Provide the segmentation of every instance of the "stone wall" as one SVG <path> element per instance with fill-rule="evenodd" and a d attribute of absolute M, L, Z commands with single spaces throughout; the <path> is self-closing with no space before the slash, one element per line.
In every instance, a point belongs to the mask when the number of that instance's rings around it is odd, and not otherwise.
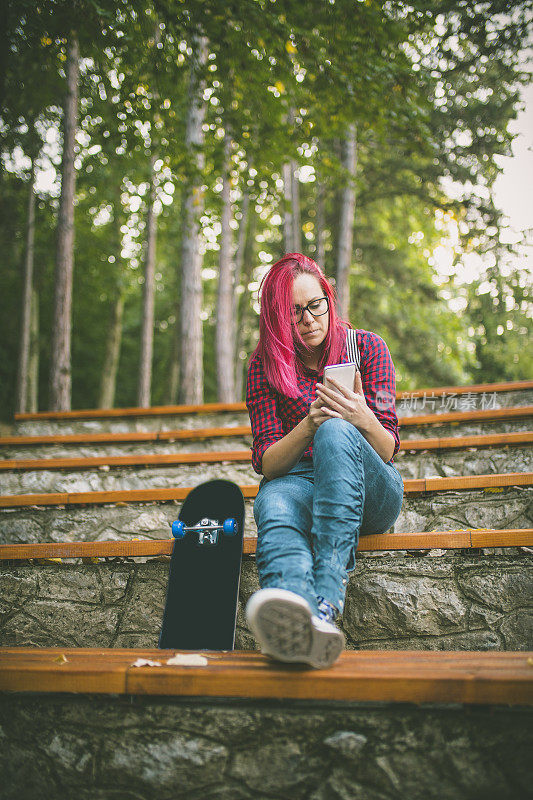
<path fill-rule="evenodd" d="M 0 543 L 26 543 L 49 542 L 124 540 L 134 537 L 159 539 L 170 537 L 170 525 L 177 517 L 181 503 L 169 502 L 103 505 L 8 508 L 0 510 Z M 468 491 L 450 491 L 423 493 L 404 497 L 402 509 L 393 529 L 398 532 L 415 532 L 472 528 L 528 528 L 532 526 L 533 508 L 533 487 L 501 487 Z M 253 536 L 257 533 L 252 510 L 252 500 L 247 500 L 246 505 L 245 536 Z M 196 472 L 195 485 L 204 479 L 202 472 Z"/>
<path fill-rule="evenodd" d="M 166 698 L 36 694 L 0 696 L 0 771 L 3 781 L 2 800 L 77 798 L 83 800 L 317 800 L 522 800 L 531 796 L 533 739 L 532 710 L 523 708 L 395 704 L 203 701 Z"/>
<path fill-rule="evenodd" d="M 428 390 L 420 397 L 408 397 L 396 403 L 397 416 L 407 416 L 456 412 L 479 411 L 493 409 L 507 408 L 524 406 L 533 404 L 533 389 L 523 389 L 514 391 L 494 392 L 489 391 L 481 392 L 469 392 L 462 394 L 446 393 L 440 396 L 434 396 L 432 391 Z"/>
<path fill-rule="evenodd" d="M 169 415 L 158 415 L 85 419 L 47 420 L 27 420 L 14 423 L 14 435 L 43 435 L 89 433 L 104 431 L 114 432 L 175 430 L 242 425 L 250 424 L 248 414 L 246 410 L 238 412 L 204 413 Z M 397 403 L 397 415 L 402 416 L 483 410 L 516 407 L 533 404 L 533 390 L 518 390 L 520 391 L 473 393 L 433 398 L 430 390 L 425 397 L 408 399 Z"/>
<path fill-rule="evenodd" d="M 187 430 L 206 428 L 231 427 L 249 425 L 249 416 L 247 410 L 235 412 L 202 413 L 170 415 L 118 416 L 89 419 L 72 419 L 58 420 L 50 419 L 28 420 L 15 423 L 13 435 L 21 436 L 32 435 L 59 435 L 106 432 L 123 433 L 133 431 L 154 431 Z"/>
<path fill-rule="evenodd" d="M 20 494 L 66 492 L 80 492 L 191 486 L 196 484 L 199 478 L 206 480 L 217 478 L 232 480 L 241 485 L 257 484 L 260 478 L 248 462 L 226 462 L 222 461 L 213 464 L 118 468 L 105 466 L 81 470 L 10 470 L 0 472 L 0 494 Z M 533 447 L 505 447 L 501 448 L 480 448 L 475 450 L 403 452 L 396 456 L 395 464 L 404 479 L 437 476 L 444 477 L 533 471 Z"/>
<path fill-rule="evenodd" d="M 0 458 L 12 459 L 53 457 L 57 458 L 123 455 L 130 454 L 192 452 L 234 450 L 250 449 L 252 441 L 251 436 L 230 436 L 196 440 L 142 441 L 138 442 L 83 444 L 18 445 L 2 446 L 0 450 Z M 517 432 L 530 429 L 531 418 L 517 418 L 504 421 L 488 421 L 448 423 L 400 428 L 400 439 L 404 442 L 414 439 L 433 437 L 450 437 Z M 219 426 L 224 426 L 224 421 L 219 419 Z M 147 427 L 142 430 L 151 429 Z"/>
<path fill-rule="evenodd" d="M 31 445 L 4 446 L 0 447 L 0 458 L 11 459 L 54 458 L 114 456 L 154 453 L 158 454 L 241 450 L 251 449 L 252 436 L 242 436 L 214 437 L 209 439 L 187 440 L 169 440 L 153 441 L 96 443 Z"/>
<path fill-rule="evenodd" d="M 533 554 L 525 548 L 513 548 L 503 552 L 431 551 L 426 555 L 405 553 L 358 554 L 356 569 L 350 579 L 343 622 L 348 648 L 379 649 L 480 650 L 533 650 Z M 0 645 L 62 647 L 157 647 L 167 585 L 168 561 L 151 561 L 145 563 L 117 560 L 96 564 L 66 563 L 48 566 L 27 564 L 16 566 L 4 564 L 0 567 Z M 243 609 L 248 598 L 259 587 L 254 557 L 245 556 L 243 560 L 236 642 L 236 649 L 257 649 L 256 644 L 246 626 Z"/>

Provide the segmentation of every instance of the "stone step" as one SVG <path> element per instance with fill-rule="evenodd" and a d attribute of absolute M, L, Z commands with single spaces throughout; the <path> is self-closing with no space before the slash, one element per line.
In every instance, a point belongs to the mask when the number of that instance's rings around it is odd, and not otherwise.
<path fill-rule="evenodd" d="M 209 406 L 201 407 L 202 411 L 192 414 L 175 414 L 124 416 L 82 419 L 73 418 L 59 419 L 42 419 L 18 422 L 14 426 L 14 433 L 18 436 L 50 436 L 107 433 L 128 433 L 149 431 L 162 432 L 177 430 L 188 430 L 249 425 L 249 416 L 244 404 L 239 404 L 238 410 L 210 412 Z"/>
<path fill-rule="evenodd" d="M 174 453 L 179 446 L 179 452 L 198 452 L 204 450 L 234 450 L 244 447 L 251 448 L 252 441 L 249 424 L 230 427 L 202 428 L 161 431 L 146 431 L 119 433 L 93 433 L 38 436 L 0 436 L 0 458 L 9 459 L 59 457 L 94 457 L 108 455 Z M 524 432 L 530 431 L 533 414 L 533 406 L 470 412 L 454 412 L 401 418 L 400 436 L 403 442 L 423 438 L 439 438 Z"/>
<path fill-rule="evenodd" d="M 345 633 L 348 649 L 457 650 L 533 650 L 533 554 L 531 548 L 508 547 L 498 549 L 359 551 L 355 570 L 350 577 L 341 627 Z M 145 560 L 141 563 L 120 559 L 93 564 L 68 561 L 53 564 L 0 561 L 0 583 L 2 600 L 1 645 L 52 647 L 157 647 L 168 581 L 168 557 L 164 560 Z M 259 588 L 255 559 L 246 553 L 243 557 L 236 639 L 236 649 L 257 649 L 257 644 L 248 630 L 244 617 L 244 607 L 251 594 Z"/>
<path fill-rule="evenodd" d="M 118 558 L 144 560 L 155 557 L 171 556 L 175 540 L 171 537 L 167 539 L 140 539 L 85 542 L 49 542 L 33 544 L 0 544 L 0 561 L 26 561 L 44 563 L 58 563 L 64 559 L 70 560 L 81 559 L 84 564 L 89 559 L 90 563 L 97 563 L 101 559 L 114 559 Z M 405 533 L 389 532 L 381 534 L 367 534 L 361 537 L 358 546 L 358 552 L 383 551 L 445 549 L 475 549 L 511 547 L 530 547 L 533 543 L 533 528 L 525 529 L 468 529 L 448 531 L 415 532 Z M 256 554 L 257 537 L 243 536 L 243 554 Z"/>
<path fill-rule="evenodd" d="M 139 536 L 146 538 L 168 538 L 170 524 L 178 516 L 180 504 L 191 487 L 174 489 L 158 489 L 145 492 L 131 492 L 4 496 L 0 501 L 11 504 L 0 509 L 0 543 L 21 543 L 118 540 Z M 393 529 L 398 532 L 441 530 L 463 528 L 531 528 L 533 490 L 530 475 L 492 475 L 457 478 L 433 478 L 406 481 L 402 511 Z M 256 530 L 252 512 L 253 499 L 257 486 L 242 486 L 246 499 L 246 534 L 256 536 Z M 208 477 L 199 470 L 195 473 L 196 485 Z"/>
<path fill-rule="evenodd" d="M 0 691 L 34 693 L 37 680 L 42 694 L 110 692 L 132 696 L 138 694 L 189 697 L 217 697 L 251 699 L 292 699 L 359 702 L 366 701 L 469 703 L 477 704 L 502 703 L 526 707 L 533 705 L 533 680 L 527 659 L 522 653 L 403 653 L 391 652 L 343 653 L 331 668 L 319 670 L 277 664 L 257 653 L 208 651 L 195 663 L 187 664 L 186 653 L 182 653 L 176 664 L 168 663 L 176 652 L 172 650 L 130 648 L 110 649 L 78 648 L 6 648 L 1 650 Z M 160 662 L 156 664 L 136 665 L 138 659 Z"/>
<path fill-rule="evenodd" d="M 255 482 L 258 478 L 250 463 L 250 450 L 222 452 L 182 453 L 134 456 L 57 459 L 7 460 L 0 462 L 0 494 L 23 494 L 28 493 L 109 491 L 123 489 L 136 489 L 190 485 L 198 468 L 215 478 L 223 475 L 227 479 L 244 484 Z M 439 440 L 436 447 L 422 450 L 420 446 L 432 444 L 419 439 L 411 444 L 417 448 L 407 450 L 405 441 L 394 463 L 404 478 L 421 478 L 439 475 L 444 477 L 496 473 L 533 471 L 533 432 L 499 436 L 491 447 L 480 446 L 486 441 L 494 441 L 495 437 L 484 436 L 461 439 L 469 445 L 457 448 L 453 439 Z"/>
<path fill-rule="evenodd" d="M 516 383 L 517 388 L 510 391 L 501 390 L 497 391 L 493 388 L 499 386 L 503 388 L 506 384 L 488 384 L 477 389 L 473 387 L 452 387 L 436 390 L 429 389 L 412 393 L 402 392 L 402 399 L 397 400 L 396 406 L 398 416 L 409 416 L 425 414 L 472 411 L 509 408 L 530 405 L 533 401 L 533 381 L 525 381 Z M 458 392 L 458 388 L 467 391 Z"/>
<path fill-rule="evenodd" d="M 444 477 L 513 472 L 533 472 L 533 450 L 532 446 L 506 445 L 485 447 L 472 444 L 468 447 L 453 449 L 432 449 L 412 451 L 408 449 L 409 443 L 405 442 L 405 448 L 395 456 L 394 463 L 404 479 L 429 477 L 435 474 Z"/>
<path fill-rule="evenodd" d="M 93 409 L 68 412 L 43 412 L 36 414 L 15 414 L 16 431 L 18 435 L 41 435 L 107 431 L 120 432 L 150 430 L 169 430 L 177 428 L 205 427 L 223 425 L 246 424 L 248 419 L 245 403 L 222 404 L 214 403 L 197 406 L 166 406 L 143 409 L 137 408 L 103 410 Z M 440 387 L 409 392 L 398 392 L 397 397 L 398 416 L 503 408 L 533 404 L 533 381 L 522 381 L 512 383 L 483 384 L 459 387 Z"/>
<path fill-rule="evenodd" d="M 126 439 L 103 437 L 99 436 L 85 440 L 75 437 L 66 440 L 58 437 L 48 437 L 46 441 L 41 441 L 41 437 L 33 437 L 34 441 L 28 442 L 21 437 L 10 437 L 11 444 L 5 444 L 6 437 L 0 439 L 0 460 L 21 459 L 89 457 L 136 455 L 155 454 L 191 453 L 207 451 L 233 451 L 243 449 L 251 450 L 252 442 L 249 424 L 236 429 L 222 429 L 223 435 L 213 435 L 213 431 L 221 429 L 202 429 L 203 434 L 198 438 L 183 438 L 183 431 L 175 431 L 173 436 L 166 439 L 156 438 L 157 434 L 148 436 L 142 435 L 136 440 L 131 440 L 131 434 L 126 434 Z M 521 429 L 528 427 L 525 420 L 520 420 Z M 518 420 L 512 420 L 511 425 L 518 424 Z"/>
<path fill-rule="evenodd" d="M 531 671 L 527 653 L 432 653 L 346 652 L 330 670 L 308 670 L 274 665 L 255 653 L 207 654 L 207 667 L 166 666 L 172 651 L 142 650 L 118 651 L 29 650 L 9 649 L 1 653 L 0 717 L 3 733 L 0 766 L 6 800 L 21 798 L 99 800 L 110 797 L 146 800 L 157 797 L 190 798 L 194 800 L 262 800 L 267 797 L 318 800 L 337 798 L 440 800 L 481 797 L 511 799 L 528 797 L 532 784 L 531 753 L 533 746 Z M 136 668 L 131 666 L 139 658 L 162 660 L 164 666 Z"/>

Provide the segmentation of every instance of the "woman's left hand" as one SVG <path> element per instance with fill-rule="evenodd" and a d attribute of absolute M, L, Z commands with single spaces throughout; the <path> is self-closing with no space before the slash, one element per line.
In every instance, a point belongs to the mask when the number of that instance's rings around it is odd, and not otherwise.
<path fill-rule="evenodd" d="M 374 414 L 367 404 L 364 395 L 360 372 L 357 370 L 353 392 L 332 378 L 328 378 L 328 382 L 335 390 L 318 383 L 317 387 L 317 396 L 322 400 L 325 407 L 324 412 L 331 408 L 331 416 L 340 417 L 351 423 L 362 431 L 368 428 L 375 419 Z"/>

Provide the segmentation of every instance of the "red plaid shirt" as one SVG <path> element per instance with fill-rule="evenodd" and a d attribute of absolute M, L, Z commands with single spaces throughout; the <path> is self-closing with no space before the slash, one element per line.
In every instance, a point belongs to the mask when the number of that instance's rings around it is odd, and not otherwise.
<path fill-rule="evenodd" d="M 263 454 L 265 450 L 292 430 L 308 413 L 311 402 L 316 398 L 316 382 L 323 382 L 323 374 L 304 368 L 304 375 L 297 375 L 298 385 L 302 395 L 297 398 L 291 398 L 277 392 L 267 381 L 260 356 L 252 356 L 248 370 L 246 403 L 249 412 L 253 437 L 252 464 L 255 471 L 261 475 Z M 393 435 L 395 443 L 394 455 L 398 452 L 400 443 L 395 403 L 395 369 L 387 346 L 382 338 L 375 333 L 357 329 L 356 336 L 361 362 L 361 378 L 366 402 L 382 425 Z M 312 443 L 303 454 L 301 458 L 312 458 Z M 345 344 L 339 363 L 346 363 L 348 358 Z"/>

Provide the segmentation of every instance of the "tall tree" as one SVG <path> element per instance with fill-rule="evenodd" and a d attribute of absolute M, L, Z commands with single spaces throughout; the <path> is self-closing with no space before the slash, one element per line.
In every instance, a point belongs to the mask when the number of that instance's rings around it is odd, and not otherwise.
<path fill-rule="evenodd" d="M 146 236 L 144 262 L 143 304 L 142 323 L 141 350 L 138 385 L 137 403 L 138 407 L 149 407 L 151 400 L 151 390 L 154 318 L 154 282 L 157 221 L 155 203 L 156 205 L 156 178 L 155 169 L 156 157 L 153 153 L 150 162 L 150 178 L 149 201 L 146 225 Z"/>
<path fill-rule="evenodd" d="M 199 222 L 204 203 L 201 174 L 204 164 L 202 148 L 204 135 L 202 127 L 205 115 L 205 102 L 203 98 L 205 83 L 204 73 L 208 52 L 208 42 L 205 36 L 194 34 L 191 43 L 193 52 L 189 90 L 186 137 L 186 146 L 190 157 L 191 176 L 184 205 L 184 230 L 182 241 L 180 265 L 181 283 L 181 297 L 177 329 L 179 333 L 180 372 L 179 401 L 186 404 L 203 403 L 203 368 L 202 364 L 203 346 L 202 321 L 202 279 L 201 275 L 202 263 Z"/>
<path fill-rule="evenodd" d="M 342 163 L 345 176 L 345 183 L 342 189 L 339 227 L 336 284 L 339 312 L 342 318 L 348 319 L 349 309 L 349 272 L 352 261 L 354 216 L 355 204 L 355 191 L 356 153 L 356 127 L 353 123 L 348 126 L 346 138 L 343 142 Z"/>
<path fill-rule="evenodd" d="M 314 256 L 317 263 L 324 269 L 326 256 L 325 247 L 326 222 L 325 217 L 325 183 L 321 178 L 319 173 L 317 179 L 316 201 L 315 230 L 315 252 Z"/>
<path fill-rule="evenodd" d="M 233 355 L 235 399 L 239 401 L 242 397 L 242 364 L 241 353 L 243 346 L 243 336 L 242 311 L 243 305 L 239 300 L 243 297 L 247 299 L 247 282 L 245 274 L 244 286 L 241 287 L 248 229 L 249 225 L 250 192 L 246 180 L 243 181 L 241 213 L 235 257 L 235 269 L 232 313 L 235 323 L 236 335 L 234 341 L 234 350 Z M 238 287 L 242 288 L 241 293 L 237 292 Z"/>
<path fill-rule="evenodd" d="M 66 72 L 67 92 L 64 107 L 61 195 L 58 220 L 53 335 L 52 343 L 50 377 L 50 410 L 69 410 L 71 405 L 71 330 L 72 308 L 72 288 L 74 261 L 74 203 L 75 181 L 74 151 L 78 109 L 79 51 L 78 39 L 75 31 L 71 31 L 68 39 Z"/>
<path fill-rule="evenodd" d="M 38 409 L 39 371 L 39 294 L 35 284 L 32 288 L 32 295 L 30 325 L 30 340 L 27 387 L 27 404 L 26 409 L 28 413 L 36 413 Z"/>
<path fill-rule="evenodd" d="M 125 299 L 123 290 L 119 288 L 112 306 L 111 317 L 108 332 L 105 355 L 101 377 L 100 391 L 98 405 L 99 408 L 113 408 L 115 400 L 116 384 L 121 342 Z"/>
<path fill-rule="evenodd" d="M 234 280 L 233 243 L 232 229 L 230 225 L 232 213 L 231 192 L 231 152 L 232 142 L 230 132 L 226 129 L 224 141 L 223 179 L 222 198 L 221 233 L 220 241 L 218 289 L 217 298 L 217 314 L 215 340 L 218 398 L 220 402 L 235 402 L 234 367 L 234 354 L 236 335 L 236 319 L 233 313 L 234 309 L 233 301 L 235 288 Z"/>
<path fill-rule="evenodd" d="M 296 247 L 294 239 L 293 209 L 292 205 L 293 195 L 292 190 L 293 176 L 291 159 L 283 162 L 282 168 L 283 182 L 284 205 L 283 210 L 283 236 L 284 248 L 286 252 L 296 252 Z"/>
<path fill-rule="evenodd" d="M 36 166 L 34 157 L 31 164 L 31 175 L 28 188 L 28 199 L 26 229 L 26 242 L 23 275 L 23 292 L 19 359 L 17 389 L 17 412 L 23 413 L 29 410 L 30 403 L 29 396 L 29 377 L 32 315 L 33 283 L 35 224 L 35 176 Z"/>

